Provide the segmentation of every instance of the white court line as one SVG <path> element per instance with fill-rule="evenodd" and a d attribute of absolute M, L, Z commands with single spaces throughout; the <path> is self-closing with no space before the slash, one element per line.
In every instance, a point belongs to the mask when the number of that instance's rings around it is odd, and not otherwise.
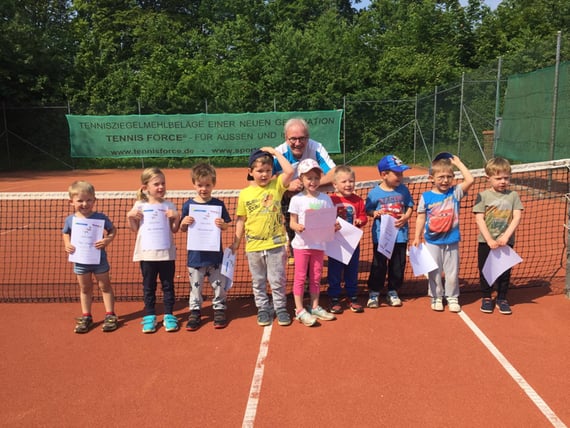
<path fill-rule="evenodd" d="M 511 364 L 506 358 L 486 336 L 469 317 L 463 310 L 458 314 L 467 325 L 491 353 L 499 362 L 507 372 L 531 400 L 550 422 L 554 428 L 567 428 L 565 424 L 560 419 L 538 394 L 527 382 L 522 376 Z"/>
<path fill-rule="evenodd" d="M 259 398 L 265 365 L 265 361 L 268 351 L 270 338 L 272 329 L 272 325 L 264 327 L 264 332 L 262 336 L 255 369 L 251 384 L 246 410 L 242 424 L 242 428 L 253 428 L 256 415 Z"/>

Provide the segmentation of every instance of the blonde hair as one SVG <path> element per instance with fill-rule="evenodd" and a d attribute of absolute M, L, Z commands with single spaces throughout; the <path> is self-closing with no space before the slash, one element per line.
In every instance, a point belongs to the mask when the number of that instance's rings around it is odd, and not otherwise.
<path fill-rule="evenodd" d="M 79 180 L 74 182 L 69 186 L 68 191 L 70 199 L 82 193 L 88 194 L 95 197 L 95 190 L 93 185 L 87 181 L 83 181 Z"/>
<path fill-rule="evenodd" d="M 440 159 L 433 161 L 429 170 L 429 175 L 434 176 L 436 173 L 449 172 L 453 175 L 454 171 L 453 166 L 450 160 L 451 159 L 443 158 L 445 159 Z"/>
<path fill-rule="evenodd" d="M 199 163 L 193 167 L 191 175 L 192 183 L 195 184 L 199 180 L 205 178 L 211 178 L 213 184 L 216 185 L 216 171 L 214 167 L 210 164 L 206 163 Z"/>
<path fill-rule="evenodd" d="M 141 183 L 143 186 L 147 185 L 149 181 L 153 179 L 154 177 L 159 176 L 165 177 L 163 173 L 159 168 L 155 167 L 150 167 L 142 171 L 141 177 Z M 137 200 L 148 201 L 148 196 L 144 192 L 141 185 L 137 192 Z"/>
<path fill-rule="evenodd" d="M 485 172 L 487 176 L 492 176 L 496 175 L 500 173 L 504 173 L 511 174 L 511 166 L 508 160 L 504 158 L 500 157 L 490 159 L 485 166 Z"/>
<path fill-rule="evenodd" d="M 349 174 L 354 178 L 355 178 L 355 173 L 353 169 L 350 166 L 346 165 L 339 165 L 335 167 L 334 173 L 333 180 L 336 181 L 337 177 L 340 173 L 344 173 Z"/>

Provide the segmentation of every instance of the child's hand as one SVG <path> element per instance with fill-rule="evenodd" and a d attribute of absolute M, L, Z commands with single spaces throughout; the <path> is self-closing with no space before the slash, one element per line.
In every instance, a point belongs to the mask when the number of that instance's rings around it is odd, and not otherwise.
<path fill-rule="evenodd" d="M 416 238 L 412 241 L 411 245 L 415 247 L 419 247 L 417 246 L 421 243 L 421 239 L 417 238 Z"/>
<path fill-rule="evenodd" d="M 362 220 L 357 218 L 357 219 L 354 220 L 354 226 L 361 227 L 363 223 Z"/>
<path fill-rule="evenodd" d="M 496 241 L 498 246 L 504 246 L 508 244 L 508 239 L 507 239 L 502 236 L 499 236 Z"/>
<path fill-rule="evenodd" d="M 185 216 L 183 220 L 181 221 L 181 225 L 192 225 L 195 221 L 195 219 L 193 217 L 189 216 Z"/>
<path fill-rule="evenodd" d="M 454 155 L 454 156 L 450 158 L 450 160 L 451 164 L 457 167 L 458 167 L 463 164 L 461 160 L 458 156 Z"/>
<path fill-rule="evenodd" d="M 305 226 L 301 224 L 297 224 L 294 229 L 297 232 L 301 233 L 305 230 Z"/>
<path fill-rule="evenodd" d="M 273 156 L 275 156 L 277 152 L 276 152 L 275 148 L 268 146 L 264 147 L 261 147 L 260 150 L 269 154 Z"/>
<path fill-rule="evenodd" d="M 175 211 L 171 209 L 170 209 L 166 211 L 166 215 L 168 219 L 172 220 L 177 218 L 178 217 L 178 213 Z"/>
<path fill-rule="evenodd" d="M 127 218 L 130 219 L 138 221 L 141 221 L 143 217 L 142 211 L 141 210 L 137 208 L 132 208 L 127 214 Z"/>
<path fill-rule="evenodd" d="M 219 228 L 223 230 L 223 229 L 226 224 L 222 218 L 216 218 L 215 221 L 215 225 Z"/>
<path fill-rule="evenodd" d="M 103 238 L 103 239 L 96 241 L 94 245 L 96 249 L 101 249 L 105 248 L 110 240 L 106 238 Z"/>
<path fill-rule="evenodd" d="M 65 245 L 65 250 L 67 254 L 72 254 L 74 253 L 76 249 L 73 245 L 69 244 L 66 244 L 68 245 Z"/>
<path fill-rule="evenodd" d="M 491 249 L 495 249 L 501 246 L 507 245 L 506 244 L 506 240 L 502 241 L 501 237 L 500 237 L 495 240 L 491 240 L 488 244 Z"/>
<path fill-rule="evenodd" d="M 394 223 L 395 227 L 400 228 L 406 225 L 408 221 L 408 218 L 404 215 L 401 216 L 397 218 L 396 219 Z"/>
<path fill-rule="evenodd" d="M 336 222 L 335 225 L 335 232 L 339 231 L 342 228 L 339 222 Z"/>

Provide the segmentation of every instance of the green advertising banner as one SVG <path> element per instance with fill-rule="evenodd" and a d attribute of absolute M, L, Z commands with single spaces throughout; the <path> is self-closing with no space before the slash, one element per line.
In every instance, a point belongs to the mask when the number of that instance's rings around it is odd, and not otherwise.
<path fill-rule="evenodd" d="M 247 156 L 253 149 L 265 146 L 276 146 L 284 142 L 283 128 L 286 121 L 294 117 L 300 117 L 306 120 L 310 128 L 310 137 L 323 144 L 329 153 L 340 153 L 340 128 L 343 110 L 298 112 L 278 112 L 231 114 L 159 115 L 92 116 L 84 115 L 67 115 L 70 132 L 71 150 L 71 157 L 108 158 L 145 157 L 198 157 L 221 156 Z"/>

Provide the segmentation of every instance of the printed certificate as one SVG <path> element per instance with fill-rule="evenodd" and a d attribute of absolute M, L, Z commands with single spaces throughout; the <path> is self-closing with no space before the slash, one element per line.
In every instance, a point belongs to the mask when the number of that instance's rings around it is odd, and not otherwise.
<path fill-rule="evenodd" d="M 141 246 L 143 250 L 158 250 L 169 249 L 171 245 L 171 235 L 170 222 L 166 214 L 168 209 L 167 204 L 144 204 L 142 207 L 143 219 L 140 226 L 141 232 Z"/>
<path fill-rule="evenodd" d="M 75 252 L 69 255 L 69 261 L 76 263 L 96 265 L 100 263 L 102 250 L 95 248 L 95 243 L 103 238 L 105 220 L 99 219 L 90 219 L 73 217 L 71 236 L 70 242 L 75 248 Z"/>
<path fill-rule="evenodd" d="M 190 204 L 189 215 L 194 218 L 194 223 L 188 227 L 187 240 L 187 250 L 204 251 L 220 251 L 221 234 L 221 230 L 215 223 L 216 218 L 221 218 L 222 206 L 206 205 Z"/>

